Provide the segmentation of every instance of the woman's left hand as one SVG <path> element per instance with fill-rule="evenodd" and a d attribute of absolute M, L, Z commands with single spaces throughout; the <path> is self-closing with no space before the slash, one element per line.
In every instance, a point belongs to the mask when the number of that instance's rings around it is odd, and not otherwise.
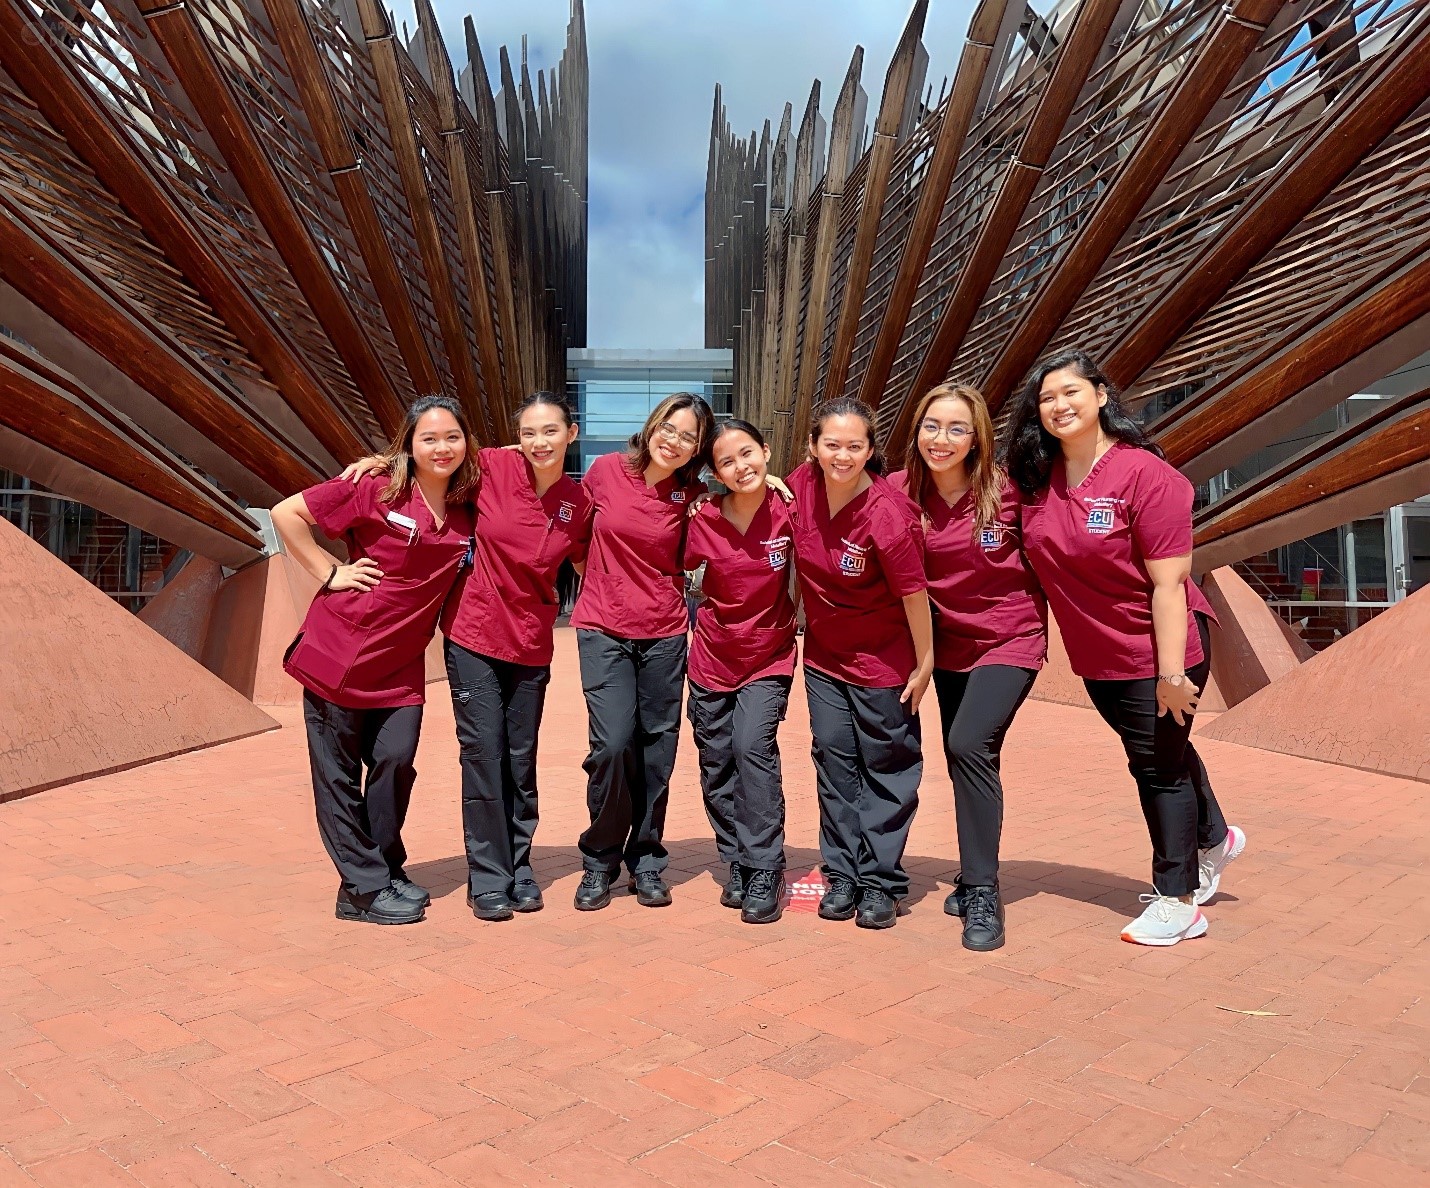
<path fill-rule="evenodd" d="M 1199 689 L 1184 675 L 1178 683 L 1159 678 L 1156 683 L 1157 717 L 1170 713 L 1177 724 L 1182 725 L 1193 715 L 1199 703 Z"/>
<path fill-rule="evenodd" d="M 900 697 L 900 702 L 908 705 L 909 713 L 917 713 L 922 698 L 931 680 L 932 670 L 916 669 L 910 677 Z"/>
<path fill-rule="evenodd" d="M 780 477 L 773 475 L 767 475 L 766 478 L 767 485 L 778 493 L 787 505 L 794 502 L 794 497 L 792 492 Z"/>
<path fill-rule="evenodd" d="M 693 499 L 689 503 L 687 514 L 688 518 L 693 518 L 706 503 L 716 499 L 715 495 L 707 491 L 699 494 Z"/>
<path fill-rule="evenodd" d="M 368 455 L 351 464 L 344 469 L 339 477 L 355 484 L 363 477 L 370 473 L 385 473 L 388 465 L 383 457 L 376 455 Z"/>

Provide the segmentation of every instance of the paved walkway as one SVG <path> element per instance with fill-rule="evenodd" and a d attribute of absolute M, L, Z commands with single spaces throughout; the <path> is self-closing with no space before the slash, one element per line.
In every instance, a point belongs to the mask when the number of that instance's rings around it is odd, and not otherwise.
<path fill-rule="evenodd" d="M 297 713 L 285 730 L 0 806 L 0 1185 L 298 1186 L 575 1185 L 1274 1184 L 1430 1183 L 1429 786 L 1217 743 L 1204 752 L 1226 806 L 1251 839 L 1211 911 L 1210 937 L 1163 952 L 1119 943 L 1118 924 L 1136 911 L 1150 861 L 1144 829 L 1116 743 L 1090 712 L 1030 701 L 1006 745 L 1008 947 L 988 956 L 966 953 L 940 904 L 956 868 L 950 790 L 940 762 L 930 762 L 907 860 L 915 887 L 897 928 L 877 934 L 792 911 L 773 927 L 748 927 L 716 903 L 715 864 L 688 739 L 683 741 L 669 824 L 675 906 L 655 912 L 621 896 L 604 913 L 575 914 L 585 724 L 570 638 L 564 632 L 543 741 L 543 820 L 537 854 L 548 910 L 503 924 L 478 924 L 464 906 L 450 707 L 434 685 L 409 836 L 413 874 L 437 896 L 424 925 L 394 930 L 344 924 L 332 918 L 334 878 L 316 838 Z M 784 730 L 793 872 L 816 866 L 816 818 L 801 689 Z"/>

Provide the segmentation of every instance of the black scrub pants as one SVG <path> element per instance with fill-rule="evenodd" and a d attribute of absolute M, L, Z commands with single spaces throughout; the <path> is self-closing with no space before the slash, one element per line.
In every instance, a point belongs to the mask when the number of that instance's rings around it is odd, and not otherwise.
<path fill-rule="evenodd" d="M 305 689 L 304 708 L 319 834 L 341 878 L 343 889 L 353 895 L 368 895 L 390 885 L 392 879 L 401 876 L 407 855 L 400 836 L 416 777 L 414 765 L 424 706 L 360 709 L 341 707 Z"/>
<path fill-rule="evenodd" d="M 821 821 L 820 842 L 825 878 L 840 876 L 861 887 L 881 890 L 898 900 L 908 894 L 908 879 L 901 862 L 917 804 L 922 768 L 920 719 L 898 700 L 903 688 L 870 688 L 849 684 L 807 667 L 805 673 Z"/>
<path fill-rule="evenodd" d="M 1032 687 L 1037 671 L 1008 665 L 989 664 L 964 672 L 934 669 L 933 678 L 943 726 L 945 754 L 954 794 L 962 884 L 966 886 L 993 886 L 997 884 L 1004 800 L 1000 774 L 1001 748 L 1008 728 Z"/>
<path fill-rule="evenodd" d="M 736 863 L 753 870 L 783 870 L 785 806 L 777 732 L 786 712 L 792 681 L 791 677 L 767 677 L 730 692 L 711 691 L 691 681 L 686 709 L 698 750 L 704 804 L 715 835 L 718 855 L 727 866 Z"/>
<path fill-rule="evenodd" d="M 578 842 L 585 868 L 617 875 L 623 862 L 631 873 L 664 872 L 669 858 L 662 840 L 679 733 L 688 639 L 684 633 L 664 638 L 628 639 L 589 629 L 577 629 L 578 653 L 588 713 L 589 753 L 582 766 L 588 777 L 588 807 L 591 823 Z"/>
<path fill-rule="evenodd" d="M 1199 883 L 1198 850 L 1218 846 L 1227 834 L 1227 825 L 1212 789 L 1203 763 L 1189 739 L 1193 715 L 1186 715 L 1179 726 L 1170 713 L 1158 718 L 1155 677 L 1128 681 L 1084 680 L 1087 691 L 1099 713 L 1120 736 L 1136 784 L 1153 848 L 1153 885 L 1159 894 L 1179 897 L 1196 891 Z M 1205 689 L 1211 661 L 1210 638 L 1206 617 L 1195 615 L 1204 657 L 1203 661 L 1187 670 L 1187 677 L 1200 689 Z"/>
<path fill-rule="evenodd" d="M 537 739 L 550 672 L 549 666 L 526 666 L 476 654 L 448 639 L 444 646 L 462 769 L 462 819 L 469 871 L 468 894 L 511 893 L 516 882 L 535 881 L 531 865 L 532 842 L 538 821 Z"/>

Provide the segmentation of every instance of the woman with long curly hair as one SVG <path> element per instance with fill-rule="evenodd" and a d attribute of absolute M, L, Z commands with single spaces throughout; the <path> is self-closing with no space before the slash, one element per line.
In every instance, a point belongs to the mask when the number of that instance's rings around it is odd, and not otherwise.
<path fill-rule="evenodd" d="M 1216 894 L 1224 868 L 1246 845 L 1243 830 L 1227 825 L 1196 750 L 1189 742 L 1193 716 L 1210 670 L 1210 606 L 1191 579 L 1193 488 L 1123 408 L 1116 388 L 1086 351 L 1069 349 L 1040 362 L 1015 400 L 1009 427 L 1008 472 L 1024 496 L 1024 548 L 1058 622 L 1070 661 L 1099 713 L 1120 736 L 1138 790 L 1153 849 L 1153 892 L 1142 915 L 1123 926 L 1123 940 L 1162 947 L 1206 934 L 1209 924 L 1200 907 Z"/>

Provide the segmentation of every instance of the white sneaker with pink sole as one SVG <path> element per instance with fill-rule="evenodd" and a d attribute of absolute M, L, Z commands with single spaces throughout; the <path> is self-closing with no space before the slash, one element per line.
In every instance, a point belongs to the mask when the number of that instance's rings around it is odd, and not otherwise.
<path fill-rule="evenodd" d="M 1149 946 L 1165 947 L 1204 935 L 1208 930 L 1208 921 L 1197 905 L 1183 902 L 1180 898 L 1155 894 L 1144 894 L 1139 899 L 1148 905 L 1140 916 L 1124 925 L 1120 936 L 1124 941 Z"/>
<path fill-rule="evenodd" d="M 1199 866 L 1199 886 L 1194 895 L 1195 905 L 1203 905 L 1216 895 L 1224 868 L 1244 851 L 1247 839 L 1245 832 L 1237 826 L 1228 826 L 1226 837 L 1218 846 L 1198 852 Z"/>

